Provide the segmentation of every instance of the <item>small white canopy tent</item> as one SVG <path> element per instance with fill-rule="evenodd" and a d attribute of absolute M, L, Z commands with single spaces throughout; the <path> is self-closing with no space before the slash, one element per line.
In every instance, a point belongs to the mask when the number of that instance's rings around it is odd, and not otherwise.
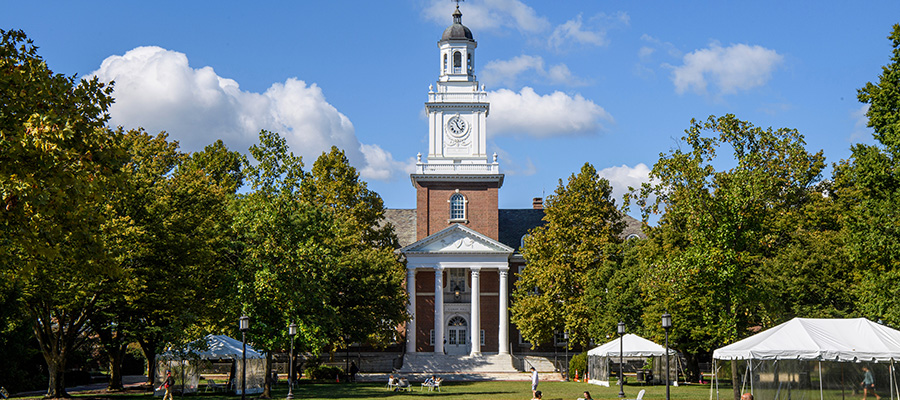
<path fill-rule="evenodd" d="M 666 349 L 660 345 L 634 334 L 626 334 L 621 337 L 621 345 L 618 338 L 588 351 L 588 373 L 589 383 L 604 386 L 609 386 L 610 368 L 610 362 L 618 363 L 620 354 L 620 344 L 622 348 L 622 357 L 625 362 L 631 361 L 642 360 L 653 357 L 653 365 L 652 370 L 654 381 L 661 381 L 665 374 L 665 355 Z M 670 377 L 676 377 L 677 365 L 678 361 L 674 350 L 669 349 L 669 353 L 674 359 L 670 359 Z"/>
<path fill-rule="evenodd" d="M 821 319 L 795 318 L 782 324 L 714 351 L 713 361 L 723 360 L 743 363 L 741 383 L 742 391 L 750 390 L 757 399 L 780 398 L 839 398 L 854 397 L 863 379 L 861 369 L 864 365 L 874 373 L 876 380 L 876 390 L 884 391 L 885 379 L 893 400 L 897 395 L 894 362 L 900 360 L 900 331 L 873 322 L 864 318 L 848 319 Z M 718 368 L 714 367 L 718 387 Z"/>
<path fill-rule="evenodd" d="M 166 370 L 171 370 L 180 388 L 183 375 L 184 377 L 185 393 L 196 392 L 199 384 L 200 374 L 199 362 L 210 361 L 234 361 L 234 375 L 231 382 L 236 394 L 241 394 L 241 384 L 242 354 L 243 346 L 242 342 L 224 335 L 208 335 L 189 345 L 183 350 L 171 350 L 157 356 L 158 363 L 156 376 L 154 380 L 154 389 L 158 389 L 165 379 Z M 265 379 L 265 354 L 257 351 L 248 345 L 246 352 L 247 365 L 246 384 L 246 394 L 262 393 Z M 162 396 L 165 391 L 156 390 L 155 395 Z"/>

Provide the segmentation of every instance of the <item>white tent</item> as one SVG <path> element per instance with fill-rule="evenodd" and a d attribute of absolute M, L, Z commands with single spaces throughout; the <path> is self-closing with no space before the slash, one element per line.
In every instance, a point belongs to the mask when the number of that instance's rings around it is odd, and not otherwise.
<path fill-rule="evenodd" d="M 873 322 L 863 318 L 849 319 L 818 319 L 796 318 L 750 337 L 713 351 L 713 359 L 743 362 L 741 387 L 745 391 L 749 388 L 758 399 L 775 398 L 790 393 L 791 398 L 824 398 L 827 393 L 840 398 L 849 397 L 857 391 L 862 380 L 860 369 L 865 366 L 872 370 L 883 392 L 885 385 L 889 387 L 893 399 L 896 394 L 896 380 L 894 376 L 894 362 L 900 360 L 900 331 Z"/>
<path fill-rule="evenodd" d="M 618 363 L 620 354 L 620 345 L 622 349 L 621 353 L 624 361 L 643 361 L 650 357 L 654 359 L 652 371 L 654 380 L 659 381 L 665 373 L 665 347 L 634 334 L 626 334 L 621 337 L 621 344 L 618 338 L 588 351 L 588 367 L 589 383 L 605 386 L 609 385 L 610 368 L 609 367 L 610 361 Z M 677 371 L 677 357 L 669 362 L 673 371 Z M 676 356 L 675 350 L 669 349 L 670 356 Z M 674 372 L 670 372 L 670 377 L 677 376 Z"/>
<path fill-rule="evenodd" d="M 199 384 L 200 376 L 200 362 L 207 361 L 233 361 L 235 366 L 231 384 L 236 394 L 241 394 L 242 362 L 243 346 L 242 342 L 224 335 L 207 335 L 206 337 L 190 344 L 184 350 L 171 350 L 157 356 L 158 363 L 154 386 L 156 389 L 165 379 L 165 370 L 171 370 L 179 388 L 183 378 L 185 393 L 196 392 Z M 257 351 L 248 345 L 246 351 L 247 369 L 246 394 L 262 393 L 265 377 L 265 354 Z M 155 395 L 161 396 L 164 392 L 156 390 Z"/>

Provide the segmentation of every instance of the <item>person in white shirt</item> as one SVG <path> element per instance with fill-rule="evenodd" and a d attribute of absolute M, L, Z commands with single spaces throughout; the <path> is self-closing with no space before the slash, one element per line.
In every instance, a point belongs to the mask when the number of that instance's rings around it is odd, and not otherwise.
<path fill-rule="evenodd" d="M 531 370 L 532 378 L 532 391 L 534 396 L 537 397 L 537 389 L 539 381 L 538 373 L 533 366 L 529 369 Z"/>

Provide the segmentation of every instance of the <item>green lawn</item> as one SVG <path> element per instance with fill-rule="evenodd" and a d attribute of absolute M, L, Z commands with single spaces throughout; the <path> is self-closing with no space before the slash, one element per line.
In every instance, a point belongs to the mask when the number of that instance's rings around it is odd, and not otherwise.
<path fill-rule="evenodd" d="M 418 386 L 411 392 L 395 392 L 386 390 L 383 384 L 373 383 L 343 384 L 302 382 L 293 389 L 294 399 L 359 399 L 420 400 L 427 399 L 438 400 L 442 399 L 481 400 L 531 400 L 530 381 L 469 382 L 449 382 L 445 381 L 441 392 L 420 391 Z M 585 383 L 571 382 L 541 382 L 539 388 L 544 393 L 543 398 L 547 400 L 557 399 L 572 400 L 582 397 L 582 392 L 586 390 L 596 399 L 618 400 L 618 387 L 602 387 Z M 709 385 L 694 385 L 670 387 L 672 399 L 682 399 L 705 400 L 710 398 Z M 646 389 L 644 399 L 665 399 L 665 386 L 636 386 L 627 385 L 624 390 L 627 398 L 634 399 L 641 389 Z M 75 394 L 80 398 L 98 398 L 120 400 L 152 400 L 152 394 L 115 394 L 96 393 L 92 394 Z M 187 395 L 187 399 L 193 398 L 199 400 L 237 400 L 239 396 L 226 396 L 202 393 L 203 386 L 201 386 L 201 393 L 197 395 Z M 273 399 L 284 399 L 288 388 L 283 384 L 276 388 L 273 394 Z M 732 394 L 730 389 L 720 389 L 720 398 L 726 398 Z M 256 399 L 249 395 L 247 399 Z M 181 398 L 176 395 L 176 400 Z"/>

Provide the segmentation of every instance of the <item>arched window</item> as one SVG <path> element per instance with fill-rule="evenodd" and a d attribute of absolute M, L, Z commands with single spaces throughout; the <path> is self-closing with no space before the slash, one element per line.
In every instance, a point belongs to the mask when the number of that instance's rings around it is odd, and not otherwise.
<path fill-rule="evenodd" d="M 448 55 L 446 54 L 444 54 L 443 59 L 443 63 L 442 68 L 443 73 L 445 73 L 449 72 L 448 69 Z"/>
<path fill-rule="evenodd" d="M 473 70 L 472 54 L 467 54 L 467 69 L 470 74 Z"/>
<path fill-rule="evenodd" d="M 450 204 L 450 220 L 465 220 L 466 216 L 466 202 L 464 196 L 458 193 L 454 193 L 449 200 Z"/>
<path fill-rule="evenodd" d="M 461 53 L 457 51 L 458 52 L 454 52 L 453 57 L 453 73 L 462 73 L 461 62 L 462 64 L 461 58 L 462 60 Z"/>

